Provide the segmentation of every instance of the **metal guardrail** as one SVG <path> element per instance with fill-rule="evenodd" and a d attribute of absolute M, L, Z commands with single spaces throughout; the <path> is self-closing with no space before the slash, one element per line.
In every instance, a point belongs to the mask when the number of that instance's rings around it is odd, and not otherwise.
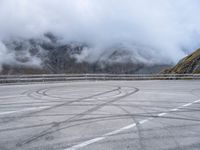
<path fill-rule="evenodd" d="M 200 78 L 200 74 L 118 74 L 120 75 L 116 74 L 45 74 L 43 75 L 0 75 L 0 84 L 11 83 L 17 83 L 36 82 L 50 82 L 66 81 L 85 80 L 199 80 Z"/>

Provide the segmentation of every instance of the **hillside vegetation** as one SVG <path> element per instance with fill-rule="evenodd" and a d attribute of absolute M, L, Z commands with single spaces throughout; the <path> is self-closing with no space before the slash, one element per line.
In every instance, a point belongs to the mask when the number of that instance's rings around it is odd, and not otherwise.
<path fill-rule="evenodd" d="M 182 59 L 175 67 L 164 70 L 163 73 L 167 73 L 172 74 L 170 73 L 179 74 L 200 74 L 200 49 L 196 50 L 195 52 L 188 56 Z"/>

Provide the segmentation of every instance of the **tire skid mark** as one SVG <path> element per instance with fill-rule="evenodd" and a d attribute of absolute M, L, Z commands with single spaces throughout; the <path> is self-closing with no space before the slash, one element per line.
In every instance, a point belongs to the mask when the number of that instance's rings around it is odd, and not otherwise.
<path fill-rule="evenodd" d="M 116 135 L 120 133 L 130 129 L 136 127 L 136 125 L 138 124 L 135 123 L 131 124 L 127 126 L 123 127 L 119 129 L 108 133 L 98 137 L 94 138 L 90 140 L 85 141 L 79 144 L 77 144 L 71 147 L 64 149 L 65 150 L 76 150 L 87 146 L 103 140 L 109 137 L 110 136 Z M 167 128 L 163 128 L 164 130 L 168 132 L 169 136 L 170 134 L 172 139 L 173 138 L 174 143 L 176 144 L 176 148 L 180 149 L 181 148 L 180 144 L 177 140 L 174 135 L 171 131 L 171 130 Z M 188 107 L 194 104 L 197 104 L 200 100 L 197 100 L 191 103 L 185 104 L 184 104 L 181 106 L 177 107 L 178 110 L 184 108 L 184 107 Z M 165 118 L 162 116 L 164 116 L 175 111 L 171 111 L 174 110 L 172 109 L 167 112 L 169 113 L 161 113 L 156 116 L 159 118 Z M 143 124 L 151 120 L 156 119 L 156 117 L 153 117 L 143 120 L 140 121 L 139 124 Z M 164 123 L 160 122 L 162 121 L 159 121 L 160 125 L 161 123 L 163 127 L 164 125 Z"/>
<path fill-rule="evenodd" d="M 1 123 L 6 123 L 10 122 L 24 118 L 28 117 L 34 114 L 36 114 L 47 111 L 53 109 L 58 108 L 64 106 L 66 106 L 72 104 L 76 102 L 80 102 L 86 100 L 84 99 L 89 99 L 94 97 L 103 95 L 105 94 L 114 92 L 119 90 L 121 88 L 119 87 L 115 87 L 114 89 L 103 92 L 98 93 L 90 96 L 84 97 L 74 100 L 60 103 L 56 105 L 51 106 L 41 110 L 32 112 L 22 115 L 19 117 L 11 117 L 5 121 L 0 122 Z"/>
<path fill-rule="evenodd" d="M 117 107 L 124 111 L 127 115 L 131 115 L 130 116 L 136 125 L 136 128 L 138 132 L 137 132 L 139 139 L 140 148 L 143 150 L 146 150 L 146 147 L 143 141 L 144 141 L 144 139 L 142 133 L 142 132 L 140 124 L 144 124 L 143 123 L 138 122 L 135 117 L 135 116 L 130 114 L 132 113 L 130 112 L 126 109 L 121 106 L 115 106 Z"/>
<path fill-rule="evenodd" d="M 85 116 L 102 108 L 108 104 L 115 102 L 122 99 L 123 98 L 127 97 L 139 91 L 138 89 L 134 88 L 134 91 L 130 92 L 131 93 L 126 93 L 123 95 L 113 99 L 112 100 L 98 105 L 88 110 L 83 112 L 68 119 L 60 122 L 57 122 L 57 126 L 60 126 L 61 124 L 65 124 L 65 125 L 69 123 L 74 120 L 80 119 L 81 117 Z M 29 138 L 23 142 L 17 144 L 21 146 L 22 146 L 26 144 L 30 143 L 48 134 L 49 134 L 59 131 L 57 130 L 52 130 L 56 127 L 54 126 L 53 126 L 49 128 L 32 137 Z M 121 87 L 118 87 L 117 90 L 121 90 Z M 100 96 L 99 94 L 93 97 Z M 62 128 L 62 130 L 64 129 L 66 128 Z M 60 132 L 60 129 L 59 130 Z"/>

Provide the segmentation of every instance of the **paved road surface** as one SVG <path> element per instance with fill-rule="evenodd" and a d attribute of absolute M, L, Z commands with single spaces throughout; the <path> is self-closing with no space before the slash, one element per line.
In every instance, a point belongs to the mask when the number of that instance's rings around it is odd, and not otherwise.
<path fill-rule="evenodd" d="M 81 81 L 79 82 L 74 82 L 43 84 L 17 85 L 0 85 L 0 150 L 94 150 L 123 150 L 127 149 L 134 150 L 200 150 L 200 81 L 112 81 L 102 82 L 104 81 L 92 82 Z"/>

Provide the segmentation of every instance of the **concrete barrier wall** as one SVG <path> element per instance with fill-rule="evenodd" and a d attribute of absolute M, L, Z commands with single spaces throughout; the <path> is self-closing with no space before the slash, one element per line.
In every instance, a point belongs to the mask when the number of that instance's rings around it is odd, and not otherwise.
<path fill-rule="evenodd" d="M 0 78 L 0 84 L 13 83 L 17 83 L 36 82 L 52 82 L 65 81 L 84 80 L 199 80 L 200 78 L 200 74 L 132 74 L 134 75 L 127 74 L 129 75 L 121 74 L 77 74 L 53 74 L 48 75 L 44 74 L 44 75 L 1 75 Z"/>

